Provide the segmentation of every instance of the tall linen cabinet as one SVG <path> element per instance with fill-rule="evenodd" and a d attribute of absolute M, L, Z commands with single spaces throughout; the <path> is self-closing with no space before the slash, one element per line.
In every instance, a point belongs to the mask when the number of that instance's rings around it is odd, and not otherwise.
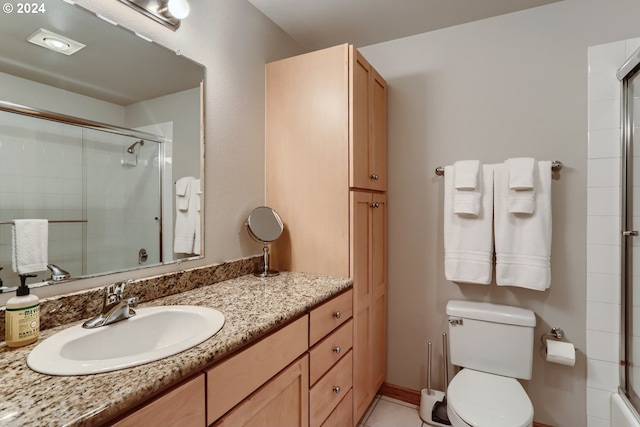
<path fill-rule="evenodd" d="M 358 423 L 386 377 L 387 251 L 387 86 L 385 81 L 354 47 L 346 44 L 266 64 L 266 204 L 279 212 L 285 224 L 285 233 L 271 248 L 272 267 L 277 269 L 346 276 L 354 278 L 353 383 L 353 423 Z"/>

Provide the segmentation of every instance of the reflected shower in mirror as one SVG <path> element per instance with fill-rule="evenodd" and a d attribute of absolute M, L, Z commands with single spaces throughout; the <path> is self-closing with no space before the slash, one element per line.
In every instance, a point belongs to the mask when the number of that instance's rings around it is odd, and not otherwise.
<path fill-rule="evenodd" d="M 246 223 L 249 234 L 255 240 L 263 244 L 263 268 L 253 274 L 259 277 L 266 277 L 278 275 L 278 271 L 270 269 L 269 254 L 269 249 L 268 244 L 278 239 L 281 235 L 284 229 L 283 223 L 278 213 L 270 207 L 262 206 L 253 210 L 250 214 Z"/>
<path fill-rule="evenodd" d="M 46 13 L 17 15 L 3 21 L 3 36 L 0 40 L 0 85 L 0 193 L 0 265 L 4 284 L 11 287 L 18 283 L 17 273 L 11 273 L 11 220 L 29 218 L 49 219 L 49 262 L 70 273 L 71 279 L 125 271 L 203 256 L 204 250 L 200 242 L 203 168 L 202 155 L 202 98 L 204 87 L 204 67 L 139 35 L 107 22 L 81 7 L 58 0 L 46 2 Z M 194 179 L 194 193 L 198 200 L 197 216 L 192 216 L 189 230 L 194 241 L 190 248 L 175 248 L 176 220 L 185 212 L 179 207 L 176 185 L 185 176 Z M 85 45 L 72 55 L 64 55 L 28 41 L 26 37 L 42 28 Z M 42 271 L 37 280 L 52 281 L 50 271 Z"/>

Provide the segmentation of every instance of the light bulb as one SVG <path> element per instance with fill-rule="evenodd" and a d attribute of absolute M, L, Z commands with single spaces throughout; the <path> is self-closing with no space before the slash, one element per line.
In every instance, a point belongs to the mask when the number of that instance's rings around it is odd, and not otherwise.
<path fill-rule="evenodd" d="M 167 5 L 167 9 L 170 14 L 177 19 L 181 20 L 185 18 L 189 15 L 190 9 L 189 4 L 187 0 L 168 0 Z"/>
<path fill-rule="evenodd" d="M 48 47 L 55 50 L 62 51 L 67 49 L 71 46 L 69 44 L 63 41 L 56 38 L 47 37 L 43 39 L 44 44 Z"/>

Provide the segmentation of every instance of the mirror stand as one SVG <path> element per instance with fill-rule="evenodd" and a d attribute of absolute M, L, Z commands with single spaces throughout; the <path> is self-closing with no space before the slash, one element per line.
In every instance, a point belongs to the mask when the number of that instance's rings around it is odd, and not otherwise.
<path fill-rule="evenodd" d="M 281 235 L 284 229 L 284 225 L 280 217 L 274 209 L 265 206 L 261 206 L 252 211 L 247 220 L 246 225 L 250 236 L 255 240 L 263 244 L 263 267 L 253 274 L 257 277 L 270 277 L 278 275 L 278 271 L 270 269 L 270 260 L 268 244 L 278 239 Z"/>
<path fill-rule="evenodd" d="M 280 271 L 270 269 L 270 259 L 268 243 L 264 241 L 263 246 L 263 266 L 262 270 L 257 270 L 259 271 L 254 272 L 254 276 L 259 277 L 270 277 L 278 275 Z"/>

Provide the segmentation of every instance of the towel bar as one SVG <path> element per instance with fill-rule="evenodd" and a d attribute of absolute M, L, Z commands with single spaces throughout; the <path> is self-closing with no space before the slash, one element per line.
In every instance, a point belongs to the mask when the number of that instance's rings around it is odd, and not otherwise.
<path fill-rule="evenodd" d="M 50 220 L 47 222 L 52 223 L 86 223 L 89 221 L 85 220 Z M 3 221 L 5 222 L 0 222 L 0 225 L 13 225 L 15 221 Z"/>
<path fill-rule="evenodd" d="M 562 162 L 560 161 L 553 161 L 551 166 L 552 170 L 552 171 L 557 172 L 561 170 L 563 166 Z M 440 166 L 435 169 L 435 174 L 439 176 L 444 176 L 445 172 L 443 166 Z"/>

